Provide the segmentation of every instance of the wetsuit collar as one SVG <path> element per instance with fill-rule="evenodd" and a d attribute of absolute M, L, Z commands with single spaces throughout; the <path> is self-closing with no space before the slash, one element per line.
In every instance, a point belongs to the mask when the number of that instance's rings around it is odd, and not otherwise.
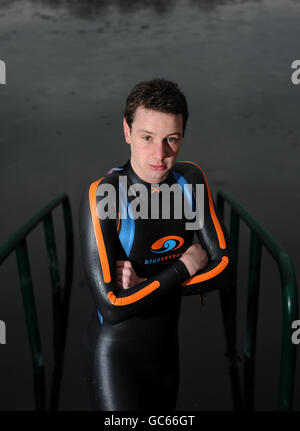
<path fill-rule="evenodd" d="M 125 166 L 125 169 L 132 180 L 133 183 L 140 183 L 146 185 L 147 187 L 151 187 L 151 184 L 160 184 L 158 185 L 165 183 L 170 184 L 170 185 L 174 183 L 174 177 L 172 173 L 172 167 L 168 173 L 167 177 L 162 181 L 157 183 L 150 183 L 145 181 L 138 176 L 132 167 L 130 159 L 129 159 Z"/>

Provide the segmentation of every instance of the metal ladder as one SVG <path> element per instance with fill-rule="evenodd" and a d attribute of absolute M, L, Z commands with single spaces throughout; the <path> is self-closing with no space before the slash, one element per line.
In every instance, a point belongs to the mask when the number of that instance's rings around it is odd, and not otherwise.
<path fill-rule="evenodd" d="M 292 322 L 298 318 L 298 303 L 296 281 L 293 264 L 287 253 L 272 237 L 250 214 L 247 210 L 228 193 L 223 190 L 218 190 L 216 197 L 218 215 L 224 220 L 224 202 L 230 206 L 230 241 L 232 250 L 234 279 L 233 284 L 228 291 L 219 291 L 227 349 L 227 355 L 231 361 L 231 375 L 233 384 L 234 402 L 236 410 L 253 410 L 254 404 L 254 383 L 257 327 L 259 292 L 262 245 L 274 259 L 280 272 L 282 295 L 282 326 L 280 372 L 279 405 L 279 410 L 292 410 L 296 357 L 296 346 L 291 342 L 292 330 Z M 246 330 L 244 349 L 244 389 L 242 395 L 238 382 L 237 363 L 240 359 L 237 354 L 236 349 L 236 292 L 240 218 L 251 230 L 248 283 Z"/>
<path fill-rule="evenodd" d="M 30 347 L 33 369 L 35 405 L 36 410 L 46 410 L 46 396 L 45 369 L 35 302 L 32 281 L 26 237 L 39 223 L 43 222 L 52 289 L 53 313 L 53 339 L 54 367 L 52 377 L 52 384 L 49 402 L 49 410 L 57 410 L 59 402 L 59 396 L 68 318 L 69 306 L 73 273 L 73 232 L 72 217 L 70 203 L 67 194 L 62 193 L 53 200 L 36 214 L 4 243 L 0 247 L 0 265 L 15 250 L 18 270 Z M 61 285 L 52 215 L 52 211 L 61 204 L 63 208 L 63 212 L 65 232 L 66 258 L 64 287 L 61 293 Z"/>

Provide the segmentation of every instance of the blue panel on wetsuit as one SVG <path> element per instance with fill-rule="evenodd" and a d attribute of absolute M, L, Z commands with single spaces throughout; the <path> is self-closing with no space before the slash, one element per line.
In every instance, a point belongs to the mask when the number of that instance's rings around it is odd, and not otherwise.
<path fill-rule="evenodd" d="M 122 168 L 114 168 L 110 169 L 107 173 L 108 174 L 110 174 L 114 172 L 115 171 L 119 171 L 124 169 Z"/>
<path fill-rule="evenodd" d="M 127 256 L 129 257 L 133 242 L 135 229 L 135 220 L 134 220 L 131 207 L 129 205 L 128 199 L 122 184 L 120 184 L 121 194 L 121 200 L 120 204 L 121 208 L 121 228 L 119 234 L 119 238 L 125 251 Z"/>
<path fill-rule="evenodd" d="M 188 187 L 185 187 L 184 189 L 184 184 L 189 184 L 184 177 L 184 176 L 173 170 L 172 171 L 172 172 L 178 183 L 181 187 L 183 193 L 186 197 L 187 198 L 191 208 L 192 208 L 192 211 L 195 211 L 195 203 L 190 191 Z"/>
<path fill-rule="evenodd" d="M 100 312 L 99 311 L 98 309 L 97 312 L 101 325 L 103 324 L 103 318 Z"/>

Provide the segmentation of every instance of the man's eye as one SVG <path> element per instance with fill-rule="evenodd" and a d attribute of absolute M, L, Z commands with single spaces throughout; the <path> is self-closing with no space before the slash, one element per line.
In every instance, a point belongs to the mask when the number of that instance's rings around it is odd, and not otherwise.
<path fill-rule="evenodd" d="M 147 141 L 149 141 L 151 138 L 151 136 L 144 136 L 143 139 Z"/>
<path fill-rule="evenodd" d="M 178 140 L 178 138 L 173 137 L 169 137 L 168 140 L 168 142 L 172 143 L 176 143 Z"/>

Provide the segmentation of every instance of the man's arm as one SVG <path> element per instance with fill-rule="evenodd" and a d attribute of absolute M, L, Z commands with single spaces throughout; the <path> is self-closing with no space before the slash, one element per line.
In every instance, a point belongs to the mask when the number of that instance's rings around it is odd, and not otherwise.
<path fill-rule="evenodd" d="M 118 288 L 115 278 L 118 244 L 118 237 L 115 220 L 108 218 L 104 219 L 98 216 L 96 202 L 96 191 L 101 179 L 86 187 L 81 198 L 79 218 L 82 262 L 88 284 L 97 307 L 106 321 L 112 324 L 118 323 L 142 312 L 149 310 L 159 302 L 162 298 L 174 293 L 174 289 L 180 289 L 181 285 L 190 275 L 184 263 L 179 260 L 161 272 L 134 286 L 127 289 Z"/>
<path fill-rule="evenodd" d="M 199 166 L 192 162 L 188 162 L 195 165 L 197 181 L 198 184 L 204 184 L 204 219 L 202 228 L 195 231 L 201 245 L 207 252 L 209 259 L 208 264 L 201 270 L 184 282 L 182 284 L 182 295 L 190 295 L 197 294 L 219 289 L 230 285 L 232 278 L 232 260 L 229 241 L 229 237 L 226 229 L 221 219 L 217 216 L 213 199 L 205 175 Z M 196 199 L 195 190 L 193 187 L 194 200 Z"/>

